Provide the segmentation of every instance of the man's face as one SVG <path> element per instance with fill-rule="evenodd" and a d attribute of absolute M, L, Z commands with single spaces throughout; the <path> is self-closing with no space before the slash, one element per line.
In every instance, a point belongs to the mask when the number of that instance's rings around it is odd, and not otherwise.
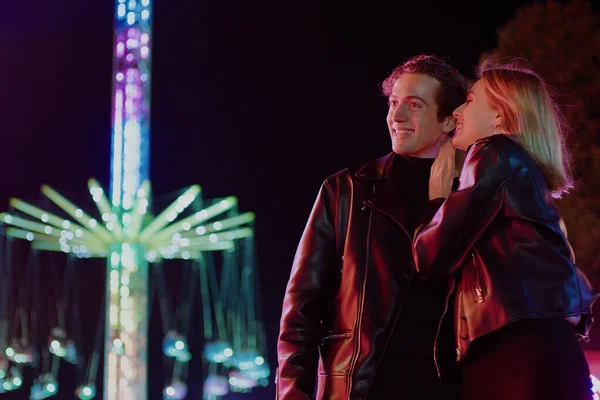
<path fill-rule="evenodd" d="M 438 108 L 436 99 L 440 83 L 432 77 L 422 74 L 404 73 L 396 80 L 389 98 L 389 109 L 387 117 L 387 122 L 391 137 L 393 151 L 398 154 L 424 158 L 434 158 L 439 150 L 439 140 L 445 138 L 444 133 L 448 133 L 454 126 L 452 117 L 445 118 L 442 122 L 438 121 L 437 114 Z"/>

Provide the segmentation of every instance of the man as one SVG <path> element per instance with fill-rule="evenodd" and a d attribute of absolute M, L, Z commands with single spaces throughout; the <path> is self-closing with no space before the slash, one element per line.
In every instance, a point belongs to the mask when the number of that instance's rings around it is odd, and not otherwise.
<path fill-rule="evenodd" d="M 429 200 L 428 191 L 430 169 L 442 143 L 454 128 L 452 111 L 466 100 L 467 82 L 458 72 L 436 57 L 423 55 L 413 58 L 396 68 L 383 83 L 383 90 L 389 101 L 388 123 L 393 153 L 359 167 L 344 170 L 324 181 L 298 247 L 284 298 L 278 345 L 277 399 L 281 400 L 320 399 L 360 400 L 458 399 L 459 389 L 449 368 L 453 362 L 452 327 L 437 327 L 447 302 L 445 287 L 437 283 L 425 283 L 416 275 L 412 252 L 413 233 Z M 434 360 L 434 341 L 437 355 Z"/>

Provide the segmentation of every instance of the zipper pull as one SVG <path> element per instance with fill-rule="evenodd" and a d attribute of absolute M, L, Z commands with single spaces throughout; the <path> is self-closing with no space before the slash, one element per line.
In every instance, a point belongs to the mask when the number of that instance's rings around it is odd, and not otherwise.
<path fill-rule="evenodd" d="M 456 349 L 456 361 L 459 362 L 462 360 L 462 352 L 460 348 L 458 346 Z"/>

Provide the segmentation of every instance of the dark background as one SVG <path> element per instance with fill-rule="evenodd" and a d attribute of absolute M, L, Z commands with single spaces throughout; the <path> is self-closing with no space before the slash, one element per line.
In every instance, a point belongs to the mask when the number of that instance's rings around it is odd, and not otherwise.
<path fill-rule="evenodd" d="M 390 148 L 385 118 L 387 109 L 378 85 L 397 64 L 418 53 L 436 53 L 471 78 L 481 53 L 495 48 L 496 30 L 514 16 L 518 7 L 532 2 L 511 0 L 494 3 L 432 0 L 383 2 L 316 1 L 234 0 L 208 1 L 156 0 L 154 6 L 151 154 L 151 176 L 155 195 L 167 194 L 199 182 L 206 198 L 237 195 L 241 211 L 255 211 L 262 308 L 267 334 L 271 367 L 276 365 L 275 347 L 282 299 L 295 249 L 322 179 L 344 168 L 388 153 Z M 107 0 L 0 1 L 0 151 L 3 170 L 0 183 L 0 211 L 8 208 L 8 198 L 39 199 L 39 185 L 46 183 L 77 200 L 87 197 L 87 178 L 96 177 L 108 190 L 110 169 L 111 87 L 114 2 Z M 243 396 L 248 399 L 273 398 L 273 386 Z M 88 293 L 102 293 L 103 280 L 88 278 Z M 196 398 L 202 382 L 190 383 L 190 398 Z M 84 275 L 97 278 L 102 272 L 88 270 Z"/>

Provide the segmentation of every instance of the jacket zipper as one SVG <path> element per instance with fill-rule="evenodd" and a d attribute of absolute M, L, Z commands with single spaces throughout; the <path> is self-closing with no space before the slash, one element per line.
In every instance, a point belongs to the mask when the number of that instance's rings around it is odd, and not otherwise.
<path fill-rule="evenodd" d="M 405 300 L 414 276 L 416 271 L 413 271 L 410 276 L 408 283 L 397 312 L 392 328 L 391 333 L 395 329 L 403 304 Z M 406 234 L 409 240 L 412 249 L 413 238 L 409 233 L 404 226 L 391 215 L 385 211 L 373 205 L 373 203 L 370 203 L 371 208 L 377 210 L 382 213 L 386 215 L 394 221 Z M 384 349 L 384 354 L 391 340 L 391 334 L 387 340 Z M 366 391 L 368 392 L 372 383 L 372 378 Z M 374 376 L 379 366 L 378 364 L 372 376 Z M 373 184 L 373 195 L 375 195 L 375 187 Z M 369 225 L 369 234 L 370 232 L 370 223 Z M 365 276 L 365 284 L 366 282 L 366 274 Z"/>
<path fill-rule="evenodd" d="M 442 325 L 444 318 L 447 313 L 449 305 L 449 300 L 454 290 L 455 286 L 455 281 L 453 278 L 452 282 L 452 286 L 450 289 L 446 298 L 445 304 L 444 311 L 440 320 L 434 343 L 434 349 L 433 353 L 434 362 L 439 379 L 441 380 L 441 373 L 436 353 L 437 353 L 438 341 Z M 411 248 L 414 241 L 414 237 L 411 237 L 407 230 L 392 216 L 383 210 L 375 207 L 372 204 L 371 207 L 385 214 L 394 220 L 402 229 L 407 235 L 411 243 Z M 419 232 L 420 226 L 416 231 L 414 236 Z"/>
<path fill-rule="evenodd" d="M 322 343 L 326 340 L 331 340 L 336 339 L 347 338 L 351 336 L 351 332 L 344 332 L 346 333 L 331 334 L 326 336 L 322 339 Z"/>
<path fill-rule="evenodd" d="M 347 394 L 347 399 L 350 399 L 350 396 L 352 388 L 353 375 L 359 355 L 361 346 L 361 337 L 362 319 L 364 311 L 364 300 L 366 289 L 366 283 L 368 271 L 368 264 L 370 248 L 370 237 L 372 221 L 372 210 L 369 216 L 369 221 L 367 229 L 367 239 L 365 259 L 365 270 L 362 284 L 360 304 L 359 305 L 359 312 L 357 320 L 357 327 L 355 337 L 356 342 L 355 353 L 353 356 L 348 373 Z"/>
<path fill-rule="evenodd" d="M 436 371 L 441 382 L 441 371 L 438 360 L 437 355 L 437 351 L 439 338 L 444 319 L 447 313 L 449 306 L 449 301 L 452 294 L 455 288 L 456 283 L 453 277 L 451 281 L 451 286 L 448 291 L 448 293 L 446 297 L 444 310 L 439 322 L 437 331 L 434 343 L 433 356 L 434 362 L 436 367 Z"/>
<path fill-rule="evenodd" d="M 463 317 L 460 306 L 462 303 L 462 296 L 463 292 L 459 290 L 458 295 L 456 302 L 459 306 L 459 312 L 457 320 L 455 322 L 455 329 L 456 333 L 455 333 L 456 357 L 456 362 L 461 362 L 463 358 L 463 354 L 462 350 L 463 344 L 463 338 L 468 338 L 463 331 L 464 324 L 463 323 Z"/>

